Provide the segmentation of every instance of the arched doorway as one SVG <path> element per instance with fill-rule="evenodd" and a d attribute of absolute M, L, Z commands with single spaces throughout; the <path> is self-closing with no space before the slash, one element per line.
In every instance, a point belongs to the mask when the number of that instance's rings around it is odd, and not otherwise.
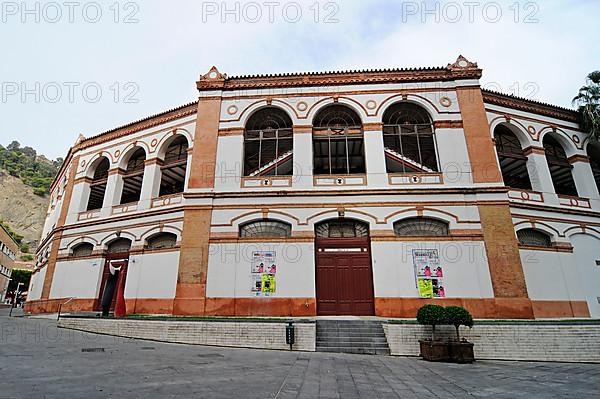
<path fill-rule="evenodd" d="M 333 219 L 315 225 L 317 315 L 374 315 L 374 296 L 369 229 L 367 224 L 359 221 L 344 219 Z"/>
<path fill-rule="evenodd" d="M 96 305 L 96 310 L 102 310 L 104 301 L 110 300 L 110 311 L 114 311 L 119 293 L 124 296 L 124 289 L 126 280 L 129 257 L 129 253 L 131 245 L 131 240 L 124 238 L 118 238 L 110 243 L 107 248 L 99 293 Z"/>

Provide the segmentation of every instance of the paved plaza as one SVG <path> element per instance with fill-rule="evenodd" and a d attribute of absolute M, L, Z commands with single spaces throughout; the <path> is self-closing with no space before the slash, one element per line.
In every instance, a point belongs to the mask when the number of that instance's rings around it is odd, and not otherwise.
<path fill-rule="evenodd" d="M 471 365 L 429 363 L 415 358 L 254 350 L 181 345 L 112 337 L 58 329 L 55 321 L 20 317 L 8 319 L 6 310 L 0 310 L 0 398 L 192 398 L 487 398 L 591 398 L 600 396 L 600 365 L 580 364 L 479 361 Z"/>

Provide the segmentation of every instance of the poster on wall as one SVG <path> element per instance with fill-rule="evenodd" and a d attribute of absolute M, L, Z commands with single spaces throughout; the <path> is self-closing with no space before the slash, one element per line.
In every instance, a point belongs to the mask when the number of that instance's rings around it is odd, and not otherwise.
<path fill-rule="evenodd" d="M 270 296 L 276 292 L 276 275 L 277 271 L 276 254 L 274 251 L 255 251 L 252 253 L 251 268 L 251 291 L 257 296 Z"/>
<path fill-rule="evenodd" d="M 443 269 L 440 264 L 438 249 L 425 249 L 423 250 L 413 250 L 412 252 L 418 291 L 421 298 L 441 298 L 445 297 L 445 289 L 443 283 Z"/>

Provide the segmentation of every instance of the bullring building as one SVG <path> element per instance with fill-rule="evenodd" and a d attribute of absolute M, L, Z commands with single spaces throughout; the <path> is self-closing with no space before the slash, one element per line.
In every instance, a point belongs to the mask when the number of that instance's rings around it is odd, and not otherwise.
<path fill-rule="evenodd" d="M 199 100 L 88 138 L 81 136 L 69 151 L 51 190 L 51 198 L 26 308 L 31 313 L 54 312 L 62 302 L 66 311 L 98 311 L 104 298 L 124 301 L 127 314 L 262 316 L 374 315 L 384 317 L 413 317 L 423 303 L 462 304 L 478 318 L 600 318 L 600 146 L 579 129 L 576 111 L 481 89 L 482 69 L 462 56 L 445 67 L 243 76 L 229 77 L 214 68 L 198 79 Z M 119 282 L 106 294 L 111 276 Z"/>

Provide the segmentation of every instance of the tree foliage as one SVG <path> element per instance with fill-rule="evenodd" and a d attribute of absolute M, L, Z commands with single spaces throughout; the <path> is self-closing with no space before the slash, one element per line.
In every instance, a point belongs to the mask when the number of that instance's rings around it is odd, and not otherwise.
<path fill-rule="evenodd" d="M 36 150 L 30 147 L 21 147 L 19 142 L 13 140 L 6 148 L 0 145 L 0 169 L 4 169 L 11 175 L 20 179 L 27 185 L 33 188 L 36 195 L 42 196 L 49 193 L 49 189 L 63 161 L 61 158 L 51 161 L 37 154 Z"/>
<path fill-rule="evenodd" d="M 432 325 L 432 340 L 435 339 L 435 330 L 437 325 L 447 324 L 447 319 L 446 315 L 445 308 L 439 305 L 428 304 L 421 307 L 418 311 L 416 317 L 419 324 L 424 325 Z"/>
<path fill-rule="evenodd" d="M 591 139 L 596 141 L 600 140 L 600 71 L 595 71 L 587 75 L 586 84 L 580 88 L 578 94 L 574 97 L 573 102 L 574 105 L 578 105 L 578 110 L 580 117 L 580 124 L 582 129 L 589 134 Z"/>
<path fill-rule="evenodd" d="M 20 293 L 28 290 L 32 274 L 32 271 L 28 270 L 20 269 L 13 269 L 7 292 L 11 294 L 15 292 L 17 287 L 18 283 L 23 283 L 19 289 Z"/>
<path fill-rule="evenodd" d="M 458 306 L 449 306 L 445 308 L 447 322 L 455 327 L 457 336 L 457 340 L 460 341 L 459 328 L 462 325 L 466 326 L 470 328 L 474 324 L 472 316 L 465 308 Z"/>

